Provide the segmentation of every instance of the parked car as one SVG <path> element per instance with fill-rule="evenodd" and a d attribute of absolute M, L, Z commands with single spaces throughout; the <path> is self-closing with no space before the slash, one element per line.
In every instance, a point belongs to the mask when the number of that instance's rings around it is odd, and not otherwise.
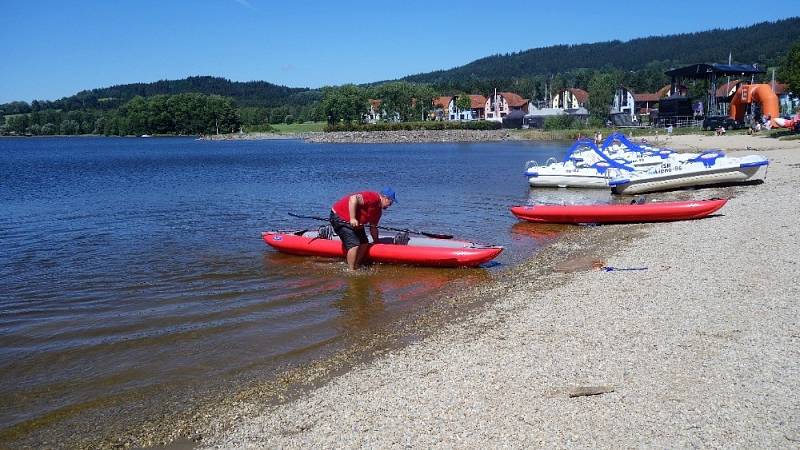
<path fill-rule="evenodd" d="M 728 116 L 708 116 L 703 120 L 702 127 L 703 130 L 715 130 L 722 125 L 726 130 L 742 128 L 742 125 L 737 122 L 733 119 Z"/>

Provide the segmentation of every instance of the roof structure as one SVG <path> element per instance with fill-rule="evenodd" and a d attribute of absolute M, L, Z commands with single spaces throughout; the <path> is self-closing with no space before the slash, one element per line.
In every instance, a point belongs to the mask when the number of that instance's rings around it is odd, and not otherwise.
<path fill-rule="evenodd" d="M 582 104 L 588 101 L 589 95 L 589 93 L 581 89 L 577 88 L 568 88 L 566 90 L 572 93 L 576 98 L 578 102 Z"/>
<path fill-rule="evenodd" d="M 656 92 L 660 99 L 666 97 L 669 93 L 672 87 L 669 83 Z M 684 95 L 689 89 L 684 85 L 676 85 L 676 91 L 682 95 Z"/>
<path fill-rule="evenodd" d="M 523 99 L 522 97 L 515 93 L 509 92 L 500 92 L 499 94 L 503 96 L 508 104 L 513 107 L 520 107 L 525 105 L 528 101 L 527 99 Z"/>
<path fill-rule="evenodd" d="M 433 106 L 435 107 L 439 107 L 445 109 L 449 108 L 449 104 L 452 99 L 452 97 L 448 96 L 442 96 L 438 97 L 435 97 L 432 102 Z"/>
<path fill-rule="evenodd" d="M 669 85 L 666 85 L 657 91 L 656 94 L 657 96 L 658 94 L 659 98 L 664 97 L 668 94 L 671 88 L 671 85 L 667 84 Z"/>
<path fill-rule="evenodd" d="M 483 95 L 469 95 L 469 96 L 471 100 L 471 108 L 474 109 L 485 109 L 486 104 L 487 100 Z"/>
<path fill-rule="evenodd" d="M 776 82 L 773 89 L 776 95 L 780 95 L 785 94 L 790 92 L 789 86 L 787 84 Z"/>
<path fill-rule="evenodd" d="M 530 112 L 527 116 L 529 117 L 544 116 L 554 116 L 566 114 L 562 108 L 537 108 Z"/>
<path fill-rule="evenodd" d="M 661 96 L 657 93 L 635 93 L 633 94 L 635 102 L 658 102 Z"/>
<path fill-rule="evenodd" d="M 696 64 L 666 71 L 665 74 L 672 77 L 677 77 L 693 79 L 708 79 L 711 75 L 720 76 L 737 76 L 766 73 L 755 64 L 750 65 L 746 64 Z"/>
<path fill-rule="evenodd" d="M 717 88 L 716 93 L 717 98 L 723 98 L 728 97 L 731 93 L 730 91 L 735 88 L 737 84 L 741 83 L 743 81 L 736 79 L 721 85 Z"/>

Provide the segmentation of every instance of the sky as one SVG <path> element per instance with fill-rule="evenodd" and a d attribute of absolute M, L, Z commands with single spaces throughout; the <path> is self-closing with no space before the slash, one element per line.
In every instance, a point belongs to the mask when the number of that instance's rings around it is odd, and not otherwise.
<path fill-rule="evenodd" d="M 575 44 L 743 26 L 790 16 L 784 7 L 753 8 L 750 1 L 711 2 L 675 0 L 668 2 L 603 2 L 594 0 L 503 2 L 430 0 L 373 1 L 177 0 L 0 0 L 0 103 L 18 100 L 53 100 L 85 90 L 121 84 L 183 78 L 194 75 L 214 75 L 237 81 L 261 80 L 293 87 L 312 87 L 378 81 L 458 66 L 485 56 L 559 44 Z"/>

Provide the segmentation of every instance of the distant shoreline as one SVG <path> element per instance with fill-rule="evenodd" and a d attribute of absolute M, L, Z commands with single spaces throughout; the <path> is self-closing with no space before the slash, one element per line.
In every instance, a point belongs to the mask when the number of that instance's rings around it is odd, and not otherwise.
<path fill-rule="evenodd" d="M 592 130 L 560 130 L 546 131 L 535 129 L 520 130 L 514 129 L 503 129 L 499 130 L 414 130 L 392 131 L 270 133 L 263 132 L 241 133 L 197 136 L 191 135 L 110 136 L 93 134 L 68 135 L 20 136 L 0 136 L 0 139 L 73 138 L 89 137 L 98 138 L 135 138 L 139 139 L 162 138 L 189 138 L 206 141 L 245 141 L 268 140 L 302 140 L 308 143 L 340 143 L 363 144 L 418 143 L 498 142 L 503 141 L 571 141 L 580 136 L 587 136 Z M 649 144 L 678 150 L 693 151 L 716 148 L 726 150 L 762 151 L 783 148 L 789 139 L 779 139 L 765 133 L 755 135 L 735 134 L 716 136 L 712 133 L 697 132 L 668 135 L 660 129 L 651 129 L 649 134 L 632 136 L 634 143 L 646 139 Z M 609 129 L 599 129 L 605 137 L 613 131 Z"/>
<path fill-rule="evenodd" d="M 580 136 L 587 137 L 593 130 L 560 130 L 546 131 L 535 129 L 520 130 L 514 129 L 503 129 L 499 130 L 423 130 L 336 132 L 312 132 L 277 134 L 273 133 L 247 133 L 204 136 L 200 139 L 214 141 L 300 139 L 310 143 L 341 143 L 364 144 L 413 143 L 482 142 L 515 141 L 571 141 Z M 648 144 L 682 150 L 701 150 L 715 148 L 726 150 L 761 150 L 778 149 L 786 146 L 786 141 L 775 138 L 766 133 L 757 135 L 735 134 L 716 136 L 712 133 L 698 132 L 668 135 L 662 129 L 651 129 L 649 134 L 632 136 L 634 142 L 647 139 Z M 599 129 L 604 137 L 614 130 L 608 129 Z"/>
<path fill-rule="evenodd" d="M 563 139 L 564 132 L 547 132 L 535 131 L 524 135 L 517 130 L 502 129 L 500 130 L 415 130 L 381 131 L 325 132 L 310 132 L 278 134 L 264 132 L 202 136 L 202 140 L 219 141 L 294 139 L 300 139 L 310 143 L 368 143 L 372 144 L 395 143 L 434 143 L 457 142 L 485 142 L 529 140 L 558 140 Z"/>

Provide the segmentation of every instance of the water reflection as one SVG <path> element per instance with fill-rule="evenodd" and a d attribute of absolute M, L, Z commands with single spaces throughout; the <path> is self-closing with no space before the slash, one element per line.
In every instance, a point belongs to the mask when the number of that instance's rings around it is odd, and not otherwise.
<path fill-rule="evenodd" d="M 315 298 L 318 303 L 313 309 L 329 316 L 325 322 L 333 328 L 330 332 L 352 334 L 392 321 L 400 314 L 434 301 L 443 292 L 479 284 L 490 280 L 492 276 L 486 269 L 458 269 L 372 264 L 355 272 L 349 272 L 343 260 L 337 259 L 288 255 L 266 249 L 263 260 L 265 274 L 281 278 L 283 285 L 298 291 L 298 298 Z"/>
<path fill-rule="evenodd" d="M 346 277 L 342 281 L 342 289 L 341 298 L 334 302 L 333 306 L 341 311 L 340 321 L 343 331 L 355 331 L 367 328 L 379 315 L 386 312 L 382 289 L 369 273 L 356 273 Z"/>
<path fill-rule="evenodd" d="M 548 224 L 520 221 L 512 226 L 511 232 L 514 237 L 532 239 L 539 246 L 544 246 L 554 241 L 559 237 L 566 234 L 575 232 L 581 228 L 570 224 Z"/>

